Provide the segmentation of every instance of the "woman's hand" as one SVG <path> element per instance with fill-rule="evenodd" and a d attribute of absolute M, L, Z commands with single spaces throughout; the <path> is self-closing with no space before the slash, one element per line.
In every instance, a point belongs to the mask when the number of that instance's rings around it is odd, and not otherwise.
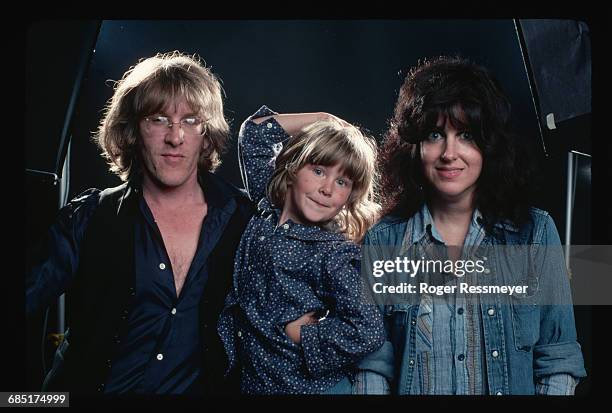
<path fill-rule="evenodd" d="M 285 327 L 285 332 L 287 335 L 294 343 L 299 344 L 301 341 L 300 330 L 302 325 L 307 325 L 314 324 L 318 323 L 318 319 L 314 316 L 315 312 L 310 312 L 303 315 L 299 318 L 286 324 Z"/>

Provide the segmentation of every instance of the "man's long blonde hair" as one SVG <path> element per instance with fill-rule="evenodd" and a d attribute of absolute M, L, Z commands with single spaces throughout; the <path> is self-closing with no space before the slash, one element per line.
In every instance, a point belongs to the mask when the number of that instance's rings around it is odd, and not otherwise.
<path fill-rule="evenodd" d="M 213 171 L 220 163 L 220 154 L 226 149 L 229 132 L 229 127 L 223 113 L 222 89 L 219 80 L 200 60 L 197 56 L 188 56 L 175 51 L 169 53 L 159 54 L 141 61 L 125 73 L 120 81 L 116 82 L 114 94 L 107 104 L 104 115 L 94 139 L 113 172 L 125 181 L 134 173 L 141 172 L 142 166 L 139 148 L 139 123 L 144 117 L 159 111 L 175 98 L 184 97 L 191 108 L 206 121 L 206 132 L 203 140 L 198 165 L 200 170 Z"/>

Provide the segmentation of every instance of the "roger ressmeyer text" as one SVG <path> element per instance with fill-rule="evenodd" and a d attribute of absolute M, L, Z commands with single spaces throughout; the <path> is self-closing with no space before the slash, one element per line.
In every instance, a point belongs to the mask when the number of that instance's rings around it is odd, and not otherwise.
<path fill-rule="evenodd" d="M 510 295 L 517 294 L 527 294 L 528 286 L 524 285 L 512 286 L 514 285 L 470 285 L 467 283 L 459 283 L 459 285 L 430 285 L 426 283 L 418 283 L 418 292 L 422 294 L 442 295 L 447 294 L 454 294 L 458 292 L 462 294 L 506 294 Z M 415 294 L 417 291 L 417 285 L 406 283 L 401 283 L 397 285 L 385 285 L 382 283 L 376 283 L 372 285 L 374 293 L 379 294 Z"/>

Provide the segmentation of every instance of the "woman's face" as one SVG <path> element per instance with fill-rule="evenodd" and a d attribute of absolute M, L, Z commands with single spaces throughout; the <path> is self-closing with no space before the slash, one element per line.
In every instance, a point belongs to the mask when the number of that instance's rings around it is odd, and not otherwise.
<path fill-rule="evenodd" d="M 482 155 L 469 130 L 457 130 L 448 119 L 440 115 L 435 129 L 421 142 L 420 147 L 424 176 L 434 196 L 439 200 L 447 202 L 455 202 L 467 200 L 471 202 L 474 196 L 478 179 L 481 173 L 483 160 Z"/>

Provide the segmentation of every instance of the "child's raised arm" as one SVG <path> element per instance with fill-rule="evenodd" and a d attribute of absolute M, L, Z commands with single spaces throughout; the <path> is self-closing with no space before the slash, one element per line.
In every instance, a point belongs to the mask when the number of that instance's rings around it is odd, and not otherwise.
<path fill-rule="evenodd" d="M 238 142 L 239 160 L 242 179 L 251 201 L 257 202 L 266 196 L 266 188 L 275 166 L 275 160 L 282 148 L 285 141 L 297 133 L 304 127 L 319 120 L 334 119 L 346 126 L 350 125 L 341 119 L 325 112 L 279 114 L 271 110 L 264 105 L 259 110 L 244 121 L 240 129 Z"/>

